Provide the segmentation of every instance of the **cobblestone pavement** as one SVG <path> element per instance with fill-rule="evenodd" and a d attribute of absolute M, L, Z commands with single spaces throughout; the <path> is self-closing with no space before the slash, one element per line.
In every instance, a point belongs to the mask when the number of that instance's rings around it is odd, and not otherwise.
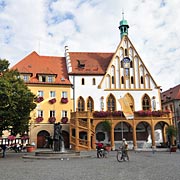
<path fill-rule="evenodd" d="M 85 154 L 90 154 L 91 158 L 74 159 L 64 160 L 52 160 L 23 159 L 22 156 L 26 153 L 13 153 L 8 152 L 6 158 L 0 158 L 0 180 L 180 180 L 180 152 L 173 153 L 163 152 L 155 152 L 154 154 L 151 152 L 135 152 L 133 151 L 129 152 L 130 160 L 129 162 L 117 162 L 116 157 L 116 151 L 110 152 L 110 153 L 108 158 L 100 159 L 96 158 L 96 154 L 95 150 L 90 152 L 82 152 Z"/>

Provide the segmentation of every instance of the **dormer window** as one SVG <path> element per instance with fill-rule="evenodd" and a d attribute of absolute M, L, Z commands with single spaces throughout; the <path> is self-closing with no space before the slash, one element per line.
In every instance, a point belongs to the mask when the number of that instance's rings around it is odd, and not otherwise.
<path fill-rule="evenodd" d="M 23 75 L 23 78 L 24 82 L 28 82 L 29 80 L 29 75 Z"/>
<path fill-rule="evenodd" d="M 53 83 L 55 79 L 55 75 L 38 75 L 38 78 L 40 82 L 44 82 Z"/>
<path fill-rule="evenodd" d="M 43 75 L 42 78 L 42 82 L 46 82 L 46 76 Z"/>

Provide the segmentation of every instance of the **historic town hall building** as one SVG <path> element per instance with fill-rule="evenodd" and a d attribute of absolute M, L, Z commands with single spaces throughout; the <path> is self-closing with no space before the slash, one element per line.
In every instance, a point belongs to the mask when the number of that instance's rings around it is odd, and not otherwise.
<path fill-rule="evenodd" d="M 37 108 L 31 115 L 30 127 L 29 132 L 30 140 L 35 142 L 38 148 L 45 146 L 45 136 L 53 136 L 53 122 L 61 122 L 63 127 L 63 133 L 66 148 L 70 147 L 77 150 L 88 150 L 95 149 L 95 143 L 99 141 L 110 144 L 112 149 L 115 149 L 124 136 L 127 140 L 131 148 L 136 148 L 143 145 L 148 142 L 150 146 L 155 147 L 157 142 L 166 142 L 165 126 L 172 124 L 172 119 L 169 112 L 161 112 L 160 86 L 158 86 L 134 47 L 128 36 L 128 26 L 127 21 L 123 19 L 120 23 L 119 27 L 121 39 L 114 52 L 110 53 L 92 52 L 71 52 L 66 45 L 65 50 L 65 57 L 40 56 L 35 52 L 33 52 L 23 59 L 12 68 L 17 68 L 25 82 L 32 92 L 38 96 L 36 100 L 37 104 Z M 104 127 L 110 124 L 109 129 Z"/>

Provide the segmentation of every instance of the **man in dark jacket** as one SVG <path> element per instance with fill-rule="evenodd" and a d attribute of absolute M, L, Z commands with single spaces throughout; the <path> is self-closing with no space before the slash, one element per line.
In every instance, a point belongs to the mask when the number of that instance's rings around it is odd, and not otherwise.
<path fill-rule="evenodd" d="M 3 152 L 2 157 L 5 158 L 6 152 L 6 147 L 7 149 L 6 144 L 2 144 L 1 147 L 1 148 Z"/>

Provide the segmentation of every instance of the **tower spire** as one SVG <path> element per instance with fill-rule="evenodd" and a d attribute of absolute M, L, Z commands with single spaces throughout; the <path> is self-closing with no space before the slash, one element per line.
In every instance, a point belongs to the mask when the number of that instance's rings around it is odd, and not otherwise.
<path fill-rule="evenodd" d="M 124 10 L 122 13 L 122 20 L 120 22 L 119 31 L 120 29 L 121 40 L 124 35 L 128 35 L 128 30 L 129 26 L 127 22 L 128 21 L 124 19 Z"/>

